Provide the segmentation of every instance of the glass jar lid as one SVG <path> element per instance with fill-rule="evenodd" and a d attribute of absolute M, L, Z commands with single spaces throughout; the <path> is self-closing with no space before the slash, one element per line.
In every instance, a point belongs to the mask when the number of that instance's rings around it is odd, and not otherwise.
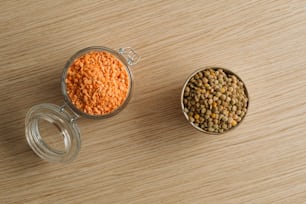
<path fill-rule="evenodd" d="M 68 162 L 73 160 L 77 155 L 80 149 L 81 143 L 80 133 L 76 121 L 77 116 L 68 112 L 65 108 L 52 104 L 45 103 L 43 104 L 35 105 L 29 110 L 26 116 L 25 123 L 25 132 L 27 141 L 29 145 L 35 153 L 43 159 L 53 162 Z M 63 149 L 58 149 L 51 146 L 46 140 L 45 135 L 41 134 L 43 127 L 44 122 L 50 123 L 59 131 L 60 135 L 63 139 L 64 147 Z"/>

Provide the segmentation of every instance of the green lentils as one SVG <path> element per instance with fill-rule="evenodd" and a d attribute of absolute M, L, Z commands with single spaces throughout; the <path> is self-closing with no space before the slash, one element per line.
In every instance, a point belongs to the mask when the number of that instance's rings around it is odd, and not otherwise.
<path fill-rule="evenodd" d="M 238 125 L 245 115 L 248 107 L 248 100 L 243 82 L 234 75 L 220 68 L 209 68 L 211 69 L 206 69 L 197 73 L 190 79 L 185 87 L 183 97 L 184 111 L 188 116 L 190 122 L 207 132 L 222 133 Z"/>

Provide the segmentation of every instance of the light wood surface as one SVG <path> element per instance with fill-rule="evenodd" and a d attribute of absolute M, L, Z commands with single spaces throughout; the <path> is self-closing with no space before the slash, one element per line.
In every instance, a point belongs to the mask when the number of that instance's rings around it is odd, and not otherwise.
<path fill-rule="evenodd" d="M 306 203 L 306 1 L 245 1 L 241 0 L 207 1 L 85 1 L 2 1 L 0 5 L 0 144 L 0 203 L 211 203 Z M 60 89 L 60 77 L 66 60 L 78 50 L 93 45 L 101 45 L 116 49 L 129 46 L 135 49 L 143 59 L 133 69 L 135 84 L 132 100 L 125 110 L 113 118 L 97 121 L 82 119 L 78 121 L 82 136 L 82 148 L 77 160 L 70 164 L 48 163 L 37 157 L 27 145 L 24 132 L 24 121 L 27 110 L 34 105 L 47 102 L 62 105 L 63 99 Z M 222 66 L 235 72 L 246 82 L 251 98 L 251 103 L 247 117 L 237 129 L 225 135 L 209 136 L 194 130 L 186 121 L 180 110 L 179 95 L 183 84 L 188 75 L 198 68 L 212 65 Z"/>

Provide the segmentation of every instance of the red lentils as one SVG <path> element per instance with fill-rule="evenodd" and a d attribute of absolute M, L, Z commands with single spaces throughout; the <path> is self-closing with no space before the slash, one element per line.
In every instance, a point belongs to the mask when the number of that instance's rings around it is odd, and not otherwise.
<path fill-rule="evenodd" d="M 67 93 L 71 101 L 77 108 L 85 113 L 92 115 L 104 115 L 112 112 L 123 104 L 127 97 L 129 89 L 129 77 L 125 65 L 113 55 L 107 52 L 101 51 L 92 51 L 76 59 L 69 68 L 66 78 Z"/>

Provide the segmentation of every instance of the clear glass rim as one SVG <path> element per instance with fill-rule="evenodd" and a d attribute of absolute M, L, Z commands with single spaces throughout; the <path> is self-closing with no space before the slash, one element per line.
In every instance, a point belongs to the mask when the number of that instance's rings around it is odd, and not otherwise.
<path fill-rule="evenodd" d="M 230 70 L 222 67 L 216 66 L 206 66 L 196 70 L 190 74 L 184 83 L 183 87 L 182 87 L 180 100 L 181 102 L 181 110 L 182 112 L 189 124 L 197 130 L 203 133 L 213 135 L 219 135 L 227 133 L 235 129 L 242 123 L 246 116 L 250 105 L 250 99 L 248 91 L 246 86 L 244 82 L 237 74 Z M 222 133 L 210 132 L 203 129 L 195 125 L 191 122 L 189 121 L 188 116 L 184 111 L 184 105 L 183 101 L 184 97 L 184 91 L 187 85 L 191 78 L 199 72 L 207 70 L 208 69 L 213 69 L 215 70 L 222 69 L 225 73 L 233 75 L 239 79 L 243 84 L 245 93 L 248 98 L 248 100 L 245 114 L 241 120 L 237 125 Z"/>
<path fill-rule="evenodd" d="M 68 112 L 64 109 L 54 104 L 45 103 L 34 106 L 30 108 L 26 115 L 25 124 L 25 133 L 27 141 L 32 150 L 41 158 L 50 162 L 70 162 L 74 160 L 77 156 L 80 150 L 81 146 L 81 142 L 80 133 L 74 117 Z M 58 150 L 49 146 L 41 135 L 39 128 L 39 120 L 44 120 L 52 124 L 58 128 L 63 139 L 64 145 L 64 150 Z"/>
<path fill-rule="evenodd" d="M 116 51 L 112 49 L 102 46 L 92 46 L 80 50 L 70 57 L 70 58 L 65 65 L 64 69 L 62 73 L 61 82 L 61 88 L 65 103 L 73 110 L 73 112 L 82 117 L 92 119 L 102 119 L 111 117 L 117 114 L 125 108 L 129 102 L 131 98 L 132 93 L 134 86 L 134 81 L 133 83 L 134 78 L 127 61 L 126 58 Z M 75 107 L 72 102 L 67 93 L 66 87 L 66 83 L 65 81 L 67 74 L 69 68 L 74 61 L 74 60 L 91 51 L 103 51 L 108 52 L 113 55 L 117 58 L 124 64 L 129 77 L 129 88 L 127 96 L 125 100 L 121 106 L 120 106 L 115 110 L 107 114 L 101 115 L 91 115 L 84 112 Z"/>

